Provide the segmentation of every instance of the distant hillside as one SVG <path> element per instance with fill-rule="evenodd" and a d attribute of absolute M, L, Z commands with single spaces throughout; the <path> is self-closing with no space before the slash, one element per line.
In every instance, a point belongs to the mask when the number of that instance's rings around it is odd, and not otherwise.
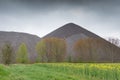
<path fill-rule="evenodd" d="M 40 39 L 38 36 L 30 34 L 25 33 L 13 32 L 8 32 L 0 31 L 0 48 L 2 48 L 3 44 L 7 42 L 11 43 L 15 50 L 16 52 L 18 48 L 21 43 L 25 43 L 26 44 L 28 49 L 28 53 L 31 54 L 29 56 L 32 61 L 35 57 L 36 56 L 35 47 L 36 44 Z"/>
<path fill-rule="evenodd" d="M 119 48 L 116 46 L 110 43 L 104 39 L 97 35 L 85 29 L 80 26 L 73 23 L 69 23 L 57 29 L 43 37 L 44 38 L 49 38 L 53 37 L 62 38 L 66 40 L 67 44 L 67 57 L 71 56 L 75 56 L 75 53 L 73 49 L 74 45 L 78 40 L 85 39 L 93 38 L 94 39 L 98 39 L 105 43 L 105 46 L 109 46 L 114 47 L 113 51 L 117 51 L 116 50 L 119 52 L 115 52 L 113 55 L 114 57 L 114 61 L 120 61 L 120 48 Z M 111 60 L 109 56 L 111 50 L 103 51 L 102 47 L 98 49 L 96 53 L 99 58 L 96 59 L 99 61 L 105 62 L 107 61 L 109 62 Z M 93 41 L 89 42 L 92 43 L 93 43 Z"/>

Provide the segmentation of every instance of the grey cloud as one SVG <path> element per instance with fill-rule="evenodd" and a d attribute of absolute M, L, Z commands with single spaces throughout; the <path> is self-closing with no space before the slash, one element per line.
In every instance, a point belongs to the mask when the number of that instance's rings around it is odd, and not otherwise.
<path fill-rule="evenodd" d="M 119 0 L 1 0 L 0 3 L 0 8 L 1 12 L 5 13 L 9 12 L 7 13 L 24 13 L 22 14 L 29 13 L 33 13 L 38 12 L 45 13 L 60 9 L 61 8 L 64 6 L 64 10 L 65 8 L 68 9 L 72 7 L 82 7 L 94 11 L 98 12 L 102 11 L 100 12 L 104 12 L 108 11 L 111 12 L 111 10 L 115 10 L 115 9 L 120 2 Z"/>
<path fill-rule="evenodd" d="M 117 30 L 118 32 L 120 28 L 119 29 L 120 22 L 119 24 L 120 19 L 120 15 L 119 17 L 120 11 L 120 0 L 0 0 L 0 30 L 17 30 L 15 31 L 23 30 L 23 29 L 27 32 L 35 32 L 31 30 L 33 29 L 39 33 L 38 29 L 39 30 L 42 28 L 42 31 L 39 32 L 45 31 L 43 33 L 43 34 L 49 32 L 54 29 L 67 23 L 68 22 L 74 22 L 78 24 L 78 25 L 82 25 L 92 30 L 92 29 L 97 28 L 102 30 L 104 28 L 105 30 L 103 31 L 110 29 L 110 31 L 114 30 L 113 32 Z M 95 32 L 99 32 L 99 30 L 95 29 Z M 48 30 L 46 32 L 46 28 L 47 26 Z M 44 26 L 45 28 L 45 29 L 43 28 Z M 40 25 L 41 27 L 39 27 Z"/>

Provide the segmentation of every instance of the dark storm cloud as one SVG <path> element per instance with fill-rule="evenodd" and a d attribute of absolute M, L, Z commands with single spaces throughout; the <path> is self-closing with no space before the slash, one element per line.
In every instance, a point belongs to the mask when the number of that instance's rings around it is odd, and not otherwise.
<path fill-rule="evenodd" d="M 40 12 L 44 11 L 47 12 L 59 9 L 59 8 L 64 6 L 64 8 L 68 9 L 72 7 L 79 7 L 77 6 L 81 7 L 80 6 L 89 10 L 95 11 L 98 12 L 105 12 L 106 14 L 107 10 L 109 13 L 112 9 L 114 11 L 117 6 L 119 6 L 120 1 L 118 0 L 0 0 L 0 10 L 6 13 L 7 12 L 20 12 L 21 10 L 21 14 L 23 12 L 31 11 L 35 12 L 33 11 L 42 11 Z"/>
<path fill-rule="evenodd" d="M 116 31 L 120 32 L 120 26 L 119 28 L 120 22 L 119 24 L 120 18 L 120 0 L 0 0 L 0 30 L 12 30 L 12 29 L 17 31 L 21 30 L 25 30 L 29 32 L 28 30 L 33 30 L 33 27 L 36 27 L 35 31 L 40 34 L 39 31 L 39 26 L 45 27 L 43 26 L 49 27 L 48 31 L 51 28 L 48 26 L 52 26 L 55 28 L 53 29 L 58 28 L 53 26 L 59 26 L 58 27 L 66 23 L 70 22 L 74 22 L 78 24 L 78 25 L 82 25 L 88 27 L 88 29 L 92 29 L 96 31 L 94 32 L 99 32 L 100 28 L 101 30 L 104 28 L 103 32 L 105 32 L 109 27 L 109 31 L 113 31 L 112 32 Z M 42 28 L 42 30 L 46 31 L 47 34 L 47 31 Z M 97 27 L 98 29 L 98 30 L 96 29 Z M 13 26 L 15 27 L 10 27 Z M 93 28 L 90 28 L 91 27 Z M 24 29 L 25 28 L 27 29 Z"/>

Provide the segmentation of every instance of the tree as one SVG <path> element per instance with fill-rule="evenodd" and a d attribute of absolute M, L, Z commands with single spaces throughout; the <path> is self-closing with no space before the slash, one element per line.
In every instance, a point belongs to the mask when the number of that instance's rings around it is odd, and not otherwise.
<path fill-rule="evenodd" d="M 40 62 L 46 62 L 47 61 L 46 58 L 46 46 L 44 40 L 42 40 L 38 42 L 36 46 L 36 50 L 38 54 L 36 62 L 42 61 Z"/>
<path fill-rule="evenodd" d="M 43 39 L 39 42 L 38 43 L 36 47 L 36 49 L 41 58 L 41 61 L 44 62 L 59 62 L 63 61 L 65 56 L 66 50 L 66 43 L 64 39 L 54 38 L 47 38 Z"/>
<path fill-rule="evenodd" d="M 12 64 L 12 62 L 14 58 L 13 59 L 14 52 L 13 48 L 10 43 L 7 42 L 6 45 L 5 43 L 2 49 L 2 62 L 7 65 L 9 65 L 11 62 Z"/>
<path fill-rule="evenodd" d="M 89 52 L 90 54 L 90 49 L 89 51 L 90 47 L 88 43 L 88 39 L 80 39 L 82 40 L 78 40 L 75 44 L 74 46 L 75 54 L 75 60 L 74 58 L 75 62 L 82 62 L 87 60 L 90 56 Z"/>
<path fill-rule="evenodd" d="M 28 61 L 28 54 L 27 47 L 25 43 L 22 43 L 19 47 L 17 53 L 17 62 L 20 63 L 28 63 L 29 59 Z"/>
<path fill-rule="evenodd" d="M 120 53 L 120 40 L 118 38 L 112 38 L 112 37 L 109 37 L 107 40 L 109 41 L 111 44 L 114 44 L 115 46 L 111 46 L 111 45 L 109 45 L 110 53 L 111 54 L 112 62 L 116 61 L 117 59 L 120 59 L 115 57 L 116 57 L 120 55 L 117 55 L 118 53 Z M 117 47 L 119 47 L 118 49 Z M 117 53 L 117 54 L 116 54 Z M 117 55 L 117 56 L 116 56 Z"/>
<path fill-rule="evenodd" d="M 120 40 L 118 38 L 114 38 L 110 37 L 108 39 L 109 42 L 119 47 L 120 47 Z"/>

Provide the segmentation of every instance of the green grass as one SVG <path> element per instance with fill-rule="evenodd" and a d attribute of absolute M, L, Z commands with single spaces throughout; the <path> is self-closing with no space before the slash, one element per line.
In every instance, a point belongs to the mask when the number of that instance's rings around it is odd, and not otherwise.
<path fill-rule="evenodd" d="M 37 64 L 13 64 L 8 66 L 0 65 L 0 80 L 120 80 L 120 64 L 98 64 L 92 63 L 94 64 L 90 63 L 91 64 L 87 63 L 86 64 L 84 63 L 37 63 L 39 64 L 35 63 Z"/>

